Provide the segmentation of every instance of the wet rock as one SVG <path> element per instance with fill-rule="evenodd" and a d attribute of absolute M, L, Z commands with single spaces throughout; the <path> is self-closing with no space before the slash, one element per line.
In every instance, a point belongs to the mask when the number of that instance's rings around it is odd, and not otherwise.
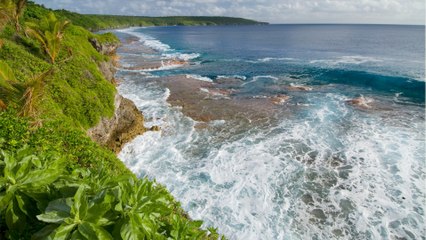
<path fill-rule="evenodd" d="M 314 88 L 302 85 L 292 85 L 285 88 L 290 91 L 312 91 L 313 89 Z"/>
<path fill-rule="evenodd" d="M 166 60 L 162 62 L 162 65 L 165 66 L 172 66 L 181 65 L 185 65 L 189 64 L 189 62 L 184 60 L 176 59 L 169 59 L 171 60 Z"/>
<path fill-rule="evenodd" d="M 151 80 L 159 83 L 170 90 L 170 95 L 167 100 L 172 106 L 181 107 L 184 114 L 197 121 L 204 122 L 209 122 L 215 120 L 244 119 L 248 119 L 251 124 L 257 121 L 269 121 L 275 110 L 277 110 L 277 106 L 271 102 L 271 99 L 267 98 L 263 99 L 241 98 L 229 96 L 230 97 L 222 96 L 220 97 L 211 95 L 210 91 L 217 91 L 222 94 L 227 94 L 234 91 L 220 88 L 215 83 L 204 81 L 183 75 L 157 78 Z"/>
<path fill-rule="evenodd" d="M 148 130 L 153 131 L 159 131 L 162 129 L 158 126 L 153 126 Z"/>
<path fill-rule="evenodd" d="M 370 104 L 374 101 L 372 98 L 367 98 L 363 96 L 352 99 L 348 100 L 347 99 L 346 103 L 363 109 L 367 109 L 371 108 Z"/>
<path fill-rule="evenodd" d="M 272 103 L 273 103 L 277 105 L 281 105 L 288 101 L 290 98 L 290 96 L 286 95 L 280 95 L 276 96 L 272 98 L 271 99 Z"/>

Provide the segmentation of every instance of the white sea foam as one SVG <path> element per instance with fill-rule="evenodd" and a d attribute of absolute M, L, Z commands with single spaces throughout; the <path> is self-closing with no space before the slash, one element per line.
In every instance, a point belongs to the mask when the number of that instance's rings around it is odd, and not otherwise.
<path fill-rule="evenodd" d="M 332 65 L 349 64 L 358 65 L 370 62 L 376 63 L 379 62 L 383 62 L 383 60 L 377 58 L 365 56 L 344 56 L 334 59 L 327 59 L 313 60 L 309 62 L 312 64 L 319 64 L 317 63 L 324 64 Z"/>
<path fill-rule="evenodd" d="M 171 48 L 170 46 L 146 34 L 136 31 L 137 30 L 141 28 L 128 28 L 130 29 L 125 29 L 119 30 L 117 31 L 125 32 L 125 33 L 133 35 L 139 38 L 139 41 L 144 45 L 150 48 L 160 52 L 161 54 L 162 59 L 174 59 L 186 61 L 192 60 L 200 57 L 200 54 L 196 53 L 184 53 L 176 52 L 176 50 Z"/>
<path fill-rule="evenodd" d="M 185 74 L 186 78 L 190 78 L 202 81 L 209 82 L 213 82 L 213 80 L 208 77 L 203 76 L 199 75 L 191 74 L 186 74 L 186 76 Z"/>
<path fill-rule="evenodd" d="M 221 75 L 217 76 L 217 79 L 224 79 L 233 78 L 237 79 L 246 80 L 247 78 L 246 76 L 236 75 Z"/>
<path fill-rule="evenodd" d="M 421 132 L 407 134 L 404 129 L 389 129 L 381 123 L 366 119 L 349 109 L 344 103 L 345 96 L 328 94 L 313 101 L 326 97 L 332 104 L 320 106 L 316 104 L 316 108 L 304 122 L 284 120 L 280 125 L 265 131 L 255 131 L 238 140 L 228 136 L 218 144 L 215 139 L 221 135 L 207 135 L 194 131 L 193 122 L 172 109 L 168 109 L 162 137 L 159 133 L 150 133 L 142 136 L 126 146 L 119 156 L 137 175 L 154 177 L 167 186 L 189 212 L 192 218 L 203 219 L 207 224 L 216 226 L 231 239 L 257 239 L 261 235 L 264 239 L 307 238 L 315 236 L 321 239 L 337 238 L 339 233 L 344 237 L 362 238 L 367 235 L 373 238 L 383 238 L 383 228 L 389 236 L 408 236 L 404 228 L 417 238 L 425 233 L 415 227 L 425 223 L 421 215 L 424 198 L 422 194 L 424 167 L 419 157 L 424 149 L 420 139 Z M 190 153 L 204 149 L 208 145 L 212 145 L 203 157 Z M 227 122 L 220 122 L 220 126 L 227 130 Z M 387 224 L 392 222 L 401 226 L 394 228 Z M 416 189 L 408 183 L 416 181 Z M 419 213 L 411 211 L 418 208 Z"/>
<path fill-rule="evenodd" d="M 192 60 L 197 58 L 200 57 L 200 54 L 196 53 L 181 53 L 175 52 L 177 53 L 172 53 L 162 54 L 162 58 L 165 59 L 177 59 L 181 60 L 186 61 Z"/>
<path fill-rule="evenodd" d="M 257 61 L 262 62 L 278 61 L 292 61 L 296 60 L 293 58 L 281 57 L 283 58 L 267 57 L 266 58 L 262 58 L 257 60 Z"/>
<path fill-rule="evenodd" d="M 418 108 L 411 110 L 409 106 L 405 109 L 408 114 L 396 114 L 391 111 L 373 113 L 360 111 L 344 103 L 350 96 L 333 93 L 309 93 L 303 112 L 294 112 L 288 117 L 269 127 L 249 125 L 244 121 L 212 121 L 207 129 L 196 130 L 194 121 L 183 115 L 179 108 L 170 107 L 166 100 L 170 92 L 151 82 L 129 77 L 119 86 L 119 92 L 134 101 L 145 114 L 148 126 L 160 125 L 162 132 L 148 132 L 126 145 L 119 156 L 128 167 L 139 176 L 154 178 L 169 189 L 193 219 L 203 219 L 206 225 L 214 226 L 231 239 L 387 239 L 399 238 L 422 239 L 426 234 L 424 227 L 425 178 L 426 172 L 424 160 L 425 148 L 424 142 L 425 136 L 423 116 L 414 117 Z M 272 76 L 258 76 L 257 80 L 262 77 L 277 79 Z"/>
<path fill-rule="evenodd" d="M 275 81 L 279 79 L 279 78 L 269 75 L 262 75 L 260 76 L 255 76 L 252 78 L 253 79 L 249 81 L 242 84 L 241 86 L 245 86 L 245 85 L 253 83 L 261 79 L 270 79 L 275 80 Z"/>

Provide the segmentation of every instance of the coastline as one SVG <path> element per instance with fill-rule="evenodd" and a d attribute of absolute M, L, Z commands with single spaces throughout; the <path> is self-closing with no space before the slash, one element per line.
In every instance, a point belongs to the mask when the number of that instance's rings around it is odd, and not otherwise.
<path fill-rule="evenodd" d="M 174 51 L 148 48 L 142 39 L 124 47 L 122 59 L 124 63 L 119 76 L 125 79 L 119 87 L 119 91 L 147 113 L 147 121 L 162 126 L 162 133 L 147 133 L 127 144 L 118 156 L 136 176 L 154 178 L 166 186 L 181 203 L 190 216 L 219 227 L 221 232 L 233 239 L 254 239 L 260 233 L 267 233 L 270 238 L 278 236 L 310 236 L 312 227 L 324 239 L 346 236 L 363 236 L 363 230 L 357 228 L 355 220 L 338 218 L 337 214 L 345 217 L 352 215 L 367 221 L 361 213 L 380 200 L 372 191 L 369 204 L 363 205 L 366 199 L 353 189 L 361 189 L 366 182 L 383 191 L 387 187 L 368 174 L 389 161 L 380 151 L 384 144 L 391 143 L 403 148 L 405 144 L 395 140 L 401 133 L 395 128 L 399 123 L 393 120 L 401 111 L 408 116 L 417 110 L 395 105 L 392 97 L 382 96 L 382 92 L 374 92 L 370 89 L 364 91 L 357 83 L 347 84 L 350 80 L 311 84 L 309 73 L 303 71 L 306 75 L 275 76 L 261 73 L 251 75 L 239 72 L 230 73 L 201 71 L 199 66 L 210 67 L 209 59 L 196 50 Z M 178 63 L 167 66 L 170 56 L 178 57 L 180 53 L 201 54 L 200 59 L 190 59 L 182 64 Z M 294 59 L 262 57 L 255 63 L 251 62 L 246 64 L 292 64 Z M 243 89 L 251 85 L 264 91 L 259 93 L 254 91 L 244 94 Z M 384 179 L 393 180 L 393 176 L 383 169 L 378 174 Z M 402 209 L 391 195 L 389 202 L 396 209 Z M 334 225 L 335 220 L 345 226 L 345 232 L 339 230 L 341 225 Z M 349 66 L 357 67 L 363 63 L 345 62 Z M 399 237 L 398 229 L 388 229 Z M 370 233 L 380 235 L 374 227 Z M 374 149 L 367 147 L 374 144 L 380 148 Z M 414 141 L 410 151 L 416 152 Z M 406 186 L 396 184 L 396 190 Z M 357 182 L 361 175 L 365 182 Z M 298 233 L 296 229 L 303 229 L 305 233 Z M 404 118 L 402 123 L 412 122 Z M 297 196 L 291 194 L 297 188 Z M 168 43 L 166 38 L 162 38 L 164 44 Z M 389 132 L 387 126 L 396 131 Z M 288 227 L 291 222 L 296 228 Z"/>
<path fill-rule="evenodd" d="M 144 115 L 138 110 L 136 106 L 132 101 L 121 96 L 119 93 L 116 93 L 114 99 L 114 112 L 112 117 L 102 117 L 98 124 L 87 130 L 88 136 L 94 141 L 118 154 L 126 143 L 130 142 L 131 140 L 149 130 L 144 125 Z M 116 51 L 120 44 L 107 42 L 105 43 L 101 43 L 95 39 L 89 39 L 95 49 L 100 53 L 109 56 L 111 60 L 99 63 L 99 69 L 106 79 L 114 85 L 117 92 L 115 75 L 117 71 L 116 69 L 120 57 L 116 55 Z"/>

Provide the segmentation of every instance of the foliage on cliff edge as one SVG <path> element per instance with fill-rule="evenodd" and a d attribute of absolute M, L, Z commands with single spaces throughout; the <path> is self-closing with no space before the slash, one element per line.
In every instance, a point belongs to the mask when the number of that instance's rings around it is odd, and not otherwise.
<path fill-rule="evenodd" d="M 1 102 L 0 111 L 0 239 L 215 239 L 219 237 L 215 229 L 202 230 L 200 221 L 191 221 L 166 189 L 153 181 L 136 178 L 113 153 L 91 141 L 85 134 L 85 130 L 93 126 L 104 116 L 111 116 L 114 110 L 113 99 L 116 91 L 112 83 L 105 79 L 98 67 L 101 62 L 108 61 L 110 57 L 100 54 L 88 40 L 95 38 L 101 43 L 118 41 L 113 35 L 96 35 L 77 25 L 66 23 L 67 17 L 58 12 L 52 17 L 51 11 L 30 2 L 21 16 L 22 9 L 16 10 L 12 4 L 23 9 L 22 0 L 0 0 L 0 98 Z M 32 114 L 23 111 L 31 102 Z M 53 28 L 42 25 L 46 23 L 53 24 Z"/>

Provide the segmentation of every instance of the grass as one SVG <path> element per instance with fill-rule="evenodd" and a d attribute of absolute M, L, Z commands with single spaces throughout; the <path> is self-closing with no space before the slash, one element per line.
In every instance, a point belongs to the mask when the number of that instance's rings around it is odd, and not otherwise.
<path fill-rule="evenodd" d="M 0 59 L 10 66 L 18 83 L 14 83 L 19 90 L 38 76 L 49 71 L 41 80 L 42 84 L 40 100 L 35 103 L 37 114 L 31 117 L 23 117 L 18 114 L 24 103 L 20 101 L 5 101 L 8 106 L 7 110 L 0 110 L 0 239 L 184 239 L 216 239 L 220 237 L 214 228 L 202 229 L 202 222 L 190 220 L 179 204 L 163 186 L 146 179 L 137 179 L 111 151 L 100 146 L 87 137 L 86 131 L 97 124 L 101 117 L 109 117 L 113 115 L 116 90 L 112 82 L 105 79 L 98 66 L 112 57 L 100 54 L 92 45 L 89 40 L 96 39 L 99 44 L 119 44 L 118 38 L 110 33 L 99 35 L 88 30 L 138 25 L 201 24 L 238 24 L 253 23 L 252 21 L 240 19 L 195 18 L 147 18 L 104 16 L 87 16 L 61 10 L 53 12 L 59 20 L 71 20 L 72 24 L 66 28 L 58 55 L 53 62 L 40 42 L 16 31 L 12 23 L 7 23 L 0 33 Z M 23 28 L 27 25 L 36 26 L 41 23 L 43 18 L 53 11 L 28 1 L 27 6 L 20 21 Z M 0 93 L 7 92 L 7 89 L 0 89 Z"/>

